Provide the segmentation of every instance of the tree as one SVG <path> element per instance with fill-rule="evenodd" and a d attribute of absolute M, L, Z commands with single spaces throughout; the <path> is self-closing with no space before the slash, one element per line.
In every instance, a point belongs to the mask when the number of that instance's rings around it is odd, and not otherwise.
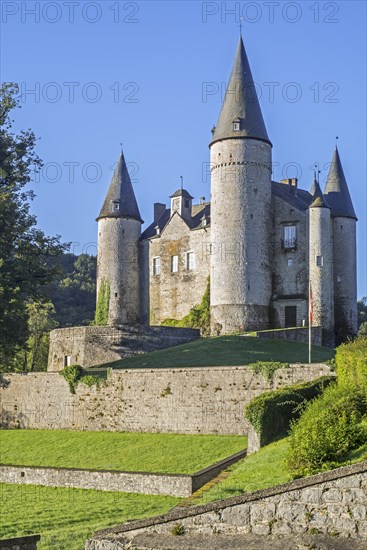
<path fill-rule="evenodd" d="M 55 308 L 51 302 L 30 302 L 27 306 L 29 337 L 27 343 L 27 364 L 25 370 L 34 371 L 42 371 L 47 370 L 49 343 L 49 335 L 50 331 L 56 328 L 58 324 L 53 317 L 55 313 Z"/>
<path fill-rule="evenodd" d="M 358 325 L 359 327 L 363 324 L 361 323 L 367 322 L 367 297 L 363 297 L 362 299 L 357 302 L 358 312 Z"/>
<path fill-rule="evenodd" d="M 24 347 L 28 337 L 28 314 L 26 305 L 29 301 L 42 299 L 45 286 L 55 279 L 59 270 L 57 261 L 65 246 L 60 244 L 59 237 L 47 237 L 36 225 L 36 218 L 30 214 L 30 202 L 34 197 L 33 191 L 24 191 L 25 186 L 31 181 L 32 173 L 40 169 L 42 163 L 35 151 L 36 138 L 32 130 L 24 130 L 16 134 L 11 131 L 13 122 L 10 115 L 12 110 L 20 107 L 17 84 L 7 83 L 0 88 L 0 370 L 11 370 L 16 356 Z"/>

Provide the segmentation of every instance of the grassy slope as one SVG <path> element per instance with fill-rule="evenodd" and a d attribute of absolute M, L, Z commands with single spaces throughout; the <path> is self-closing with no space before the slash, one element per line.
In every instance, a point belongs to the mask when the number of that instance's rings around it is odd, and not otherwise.
<path fill-rule="evenodd" d="M 77 489 L 41 487 L 26 485 L 21 486 L 6 484 L 0 484 L 2 502 L 7 504 L 2 507 L 0 518 L 0 539 L 40 533 L 42 538 L 38 550 L 84 550 L 85 540 L 91 537 L 94 531 L 125 522 L 129 519 L 136 519 L 165 513 L 179 502 L 179 498 L 158 496 L 151 496 Z"/>
<path fill-rule="evenodd" d="M 37 430 L 0 430 L 0 463 L 35 466 L 66 467 L 171 473 L 192 473 L 247 447 L 247 438 L 242 436 L 194 435 L 131 433 L 58 431 Z"/>
<path fill-rule="evenodd" d="M 189 500 L 190 504 L 201 504 L 215 500 L 225 499 L 232 496 L 265 488 L 284 483 L 291 480 L 285 464 L 285 457 L 289 446 L 288 439 L 286 438 L 264 447 L 258 452 L 249 456 L 232 466 L 217 479 L 217 483 L 209 483 L 200 490 Z"/>
<path fill-rule="evenodd" d="M 104 365 L 104 367 L 122 368 L 159 368 L 213 366 L 237 366 L 244 365 L 258 361 L 304 362 L 308 362 L 308 344 L 278 340 L 262 340 L 252 336 L 225 336 L 214 338 L 201 338 L 188 343 L 171 348 L 129 358 Z M 312 361 L 316 362 L 325 361 L 334 356 L 334 350 L 313 345 Z"/>

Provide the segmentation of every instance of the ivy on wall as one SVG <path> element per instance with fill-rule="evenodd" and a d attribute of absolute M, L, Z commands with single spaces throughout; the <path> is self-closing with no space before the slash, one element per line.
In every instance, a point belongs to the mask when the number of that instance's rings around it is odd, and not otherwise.
<path fill-rule="evenodd" d="M 110 298 L 110 286 L 109 282 L 104 279 L 101 282 L 98 294 L 94 323 L 93 324 L 97 326 L 106 326 L 108 323 L 109 306 Z"/>
<path fill-rule="evenodd" d="M 210 279 L 208 278 L 207 286 L 200 304 L 192 307 L 187 315 L 180 320 L 169 318 L 162 321 L 160 325 L 184 328 L 191 328 L 200 329 L 201 335 L 206 336 L 210 334 Z"/>

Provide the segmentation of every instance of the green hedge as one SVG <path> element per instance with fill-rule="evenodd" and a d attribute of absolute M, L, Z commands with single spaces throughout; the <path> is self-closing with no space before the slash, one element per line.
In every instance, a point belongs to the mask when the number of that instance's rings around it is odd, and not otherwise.
<path fill-rule="evenodd" d="M 292 424 L 290 442 L 290 448 L 287 459 L 287 465 L 291 474 L 295 478 L 312 474 L 340 466 L 347 457 L 348 453 L 358 448 L 367 441 L 367 427 L 363 420 L 367 412 L 367 406 L 366 397 L 363 392 L 354 387 L 341 386 L 333 384 L 318 398 L 309 403 L 299 420 Z"/>
<path fill-rule="evenodd" d="M 259 436 L 261 445 L 265 445 L 271 442 L 286 436 L 290 428 L 291 421 L 298 418 L 302 412 L 306 403 L 320 394 L 330 383 L 335 381 L 335 378 L 331 376 L 325 376 L 316 380 L 272 391 L 266 392 L 254 398 L 245 408 L 245 417 L 252 425 Z"/>
<path fill-rule="evenodd" d="M 345 387 L 352 386 L 361 387 L 367 394 L 367 338 L 363 337 L 359 337 L 351 342 L 339 346 L 336 351 L 336 363 L 337 369 L 338 385 Z"/>

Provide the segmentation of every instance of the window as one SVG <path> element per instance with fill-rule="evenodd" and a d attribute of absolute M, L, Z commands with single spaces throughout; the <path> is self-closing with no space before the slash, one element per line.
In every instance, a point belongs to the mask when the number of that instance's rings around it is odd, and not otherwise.
<path fill-rule="evenodd" d="M 120 207 L 120 206 L 119 202 L 113 202 L 113 207 L 114 211 L 119 211 Z"/>
<path fill-rule="evenodd" d="M 71 364 L 71 356 L 66 355 L 65 357 L 64 355 L 64 367 L 70 366 Z"/>
<path fill-rule="evenodd" d="M 187 198 L 186 200 L 185 198 L 184 203 L 185 208 L 189 208 L 190 206 L 190 202 Z"/>
<path fill-rule="evenodd" d="M 287 249 L 291 249 L 296 248 L 296 226 L 294 225 L 290 225 L 288 226 L 284 226 L 284 248 Z"/>
<path fill-rule="evenodd" d="M 188 252 L 187 255 L 187 269 L 190 270 L 194 270 L 195 268 L 195 256 L 194 252 Z"/>
<path fill-rule="evenodd" d="M 292 267 L 293 265 L 293 259 L 291 258 L 289 258 L 287 262 L 288 267 Z"/>
<path fill-rule="evenodd" d="M 174 273 L 178 272 L 178 256 L 176 255 L 172 256 L 171 257 L 171 272 Z"/>
<path fill-rule="evenodd" d="M 339 274 L 337 277 L 337 282 L 340 283 L 342 282 L 342 278 Z"/>
<path fill-rule="evenodd" d="M 323 256 L 316 256 L 316 266 L 318 267 L 322 267 L 323 265 Z"/>
<path fill-rule="evenodd" d="M 233 126 L 233 131 L 239 131 L 240 129 L 240 121 L 239 119 L 235 119 L 232 124 Z"/>
<path fill-rule="evenodd" d="M 157 258 L 153 258 L 153 275 L 159 275 L 160 273 L 160 257 L 155 257 Z"/>

